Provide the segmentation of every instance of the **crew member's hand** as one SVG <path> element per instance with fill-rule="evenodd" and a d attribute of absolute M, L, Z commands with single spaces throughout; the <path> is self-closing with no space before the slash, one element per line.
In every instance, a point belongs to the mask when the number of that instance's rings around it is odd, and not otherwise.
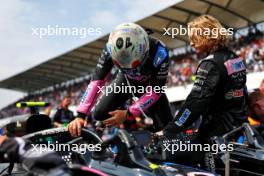
<path fill-rule="evenodd" d="M 7 136 L 0 136 L 0 146 L 7 138 Z"/>
<path fill-rule="evenodd" d="M 57 127 L 63 127 L 63 124 L 56 122 L 54 122 L 54 126 Z"/>
<path fill-rule="evenodd" d="M 127 110 L 117 110 L 109 112 L 109 116 L 110 114 L 111 116 L 110 118 L 103 121 L 104 125 L 109 126 L 118 126 L 123 123 L 126 119 Z"/>
<path fill-rule="evenodd" d="M 163 136 L 164 134 L 163 130 L 161 131 L 159 131 L 155 133 L 155 134 L 159 136 Z"/>
<path fill-rule="evenodd" d="M 83 127 L 87 125 L 87 124 L 86 120 L 76 117 L 78 118 L 76 118 L 71 122 L 68 124 L 68 130 L 73 137 L 76 137 L 81 135 L 81 131 Z"/>

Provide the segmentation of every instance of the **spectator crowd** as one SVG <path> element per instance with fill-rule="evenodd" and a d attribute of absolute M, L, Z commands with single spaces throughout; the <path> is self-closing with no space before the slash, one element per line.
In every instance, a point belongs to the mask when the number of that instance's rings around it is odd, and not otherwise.
<path fill-rule="evenodd" d="M 240 57 L 244 59 L 248 72 L 257 72 L 264 71 L 264 38 L 263 33 L 257 30 L 254 31 L 249 28 L 249 32 L 247 36 L 234 37 L 230 43 L 230 48 Z M 24 101 L 40 101 L 51 102 L 54 107 L 58 107 L 63 97 L 67 96 L 71 97 L 71 105 L 78 105 L 79 101 L 89 82 L 89 78 L 86 78 L 81 81 L 76 82 L 72 81 L 69 83 L 63 83 L 60 85 L 55 86 L 48 89 L 32 93 L 21 99 L 17 102 Z M 185 51 L 178 54 L 171 54 L 171 62 L 167 84 L 168 87 L 179 86 L 185 86 L 185 85 L 193 82 L 193 75 L 194 75 L 199 62 L 198 57 L 193 49 L 189 47 L 182 49 Z M 6 107 L 0 111 L 0 118 L 26 113 L 28 111 L 26 109 L 22 109 L 16 108 L 15 103 Z M 115 69 L 112 73 L 112 75 L 115 75 L 116 71 Z"/>

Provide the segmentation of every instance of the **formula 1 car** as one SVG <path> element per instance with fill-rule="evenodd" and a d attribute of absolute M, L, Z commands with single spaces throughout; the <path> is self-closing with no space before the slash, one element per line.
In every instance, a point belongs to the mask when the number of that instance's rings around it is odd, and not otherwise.
<path fill-rule="evenodd" d="M 255 129 L 247 124 L 244 125 L 220 137 L 216 137 L 212 139 L 212 143 L 219 144 L 233 144 L 235 149 L 231 152 L 221 152 L 212 156 L 210 161 L 211 173 L 194 167 L 172 163 L 165 162 L 159 162 L 163 160 L 166 161 L 166 153 L 164 153 L 164 146 L 162 143 L 164 140 L 164 136 L 159 137 L 155 137 L 146 131 L 140 131 L 129 133 L 127 131 L 118 129 L 108 140 L 102 142 L 101 135 L 93 128 L 87 129 L 83 129 L 80 137 L 75 138 L 71 137 L 66 128 L 57 128 L 40 131 L 26 135 L 24 138 L 30 141 L 34 144 L 72 144 L 85 145 L 88 149 L 90 144 L 100 144 L 102 150 L 98 151 L 90 151 L 83 153 L 59 150 L 57 151 L 68 165 L 72 173 L 78 175 L 145 175 L 150 176 L 169 175 L 217 175 L 215 173 L 223 175 L 263 175 L 264 157 L 264 146 L 263 138 L 257 133 Z M 21 164 L 4 163 L 0 165 L 0 174 L 3 167 L 6 171 L 10 175 L 24 175 L 29 172 L 22 169 Z M 113 151 L 113 146 L 118 149 Z"/>
<path fill-rule="evenodd" d="M 73 175 L 96 175 L 100 176 L 113 175 L 122 175 L 138 176 L 142 175 L 147 176 L 172 176 L 179 175 L 193 176 L 197 175 L 202 176 L 214 176 L 214 174 L 198 169 L 186 166 L 171 164 L 159 165 L 152 163 L 144 157 L 143 153 L 140 147 L 136 142 L 132 135 L 122 129 L 118 129 L 114 135 L 103 142 L 93 129 L 82 129 L 82 136 L 75 138 L 71 137 L 66 128 L 56 128 L 37 132 L 24 136 L 24 138 L 30 141 L 34 144 L 63 144 L 76 144 L 80 145 L 83 144 L 87 145 L 96 144 L 101 144 L 101 151 L 92 151 L 88 150 L 84 155 L 76 152 L 63 150 L 57 151 L 68 165 Z M 28 171 L 22 170 L 18 163 L 16 167 L 11 163 L 7 168 L 10 175 L 25 175 Z M 117 149 L 116 153 L 111 150 L 111 145 L 115 145 Z M 14 166 L 17 171 L 12 172 Z"/>

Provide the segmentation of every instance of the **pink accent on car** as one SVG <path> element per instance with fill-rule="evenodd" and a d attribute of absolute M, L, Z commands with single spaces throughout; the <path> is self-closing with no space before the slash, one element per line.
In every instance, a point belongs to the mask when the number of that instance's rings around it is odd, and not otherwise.
<path fill-rule="evenodd" d="M 157 94 L 153 91 L 149 92 L 151 93 L 146 93 L 141 96 L 138 101 L 137 101 L 129 107 L 129 112 L 135 117 L 140 115 L 141 114 L 141 110 L 144 111 L 148 109 L 150 107 L 160 98 L 161 94 Z"/>
<path fill-rule="evenodd" d="M 82 97 L 81 101 L 76 111 L 87 115 L 91 112 L 90 111 L 94 105 L 98 96 L 100 95 L 100 90 L 104 84 L 104 81 L 100 80 L 95 80 L 97 81 L 91 81 L 88 86 L 85 92 Z"/>
<path fill-rule="evenodd" d="M 86 171 L 90 173 L 97 174 L 99 176 L 108 176 L 110 175 L 106 174 L 99 170 L 93 168 L 85 167 L 87 166 L 83 166 L 82 165 L 81 170 Z"/>

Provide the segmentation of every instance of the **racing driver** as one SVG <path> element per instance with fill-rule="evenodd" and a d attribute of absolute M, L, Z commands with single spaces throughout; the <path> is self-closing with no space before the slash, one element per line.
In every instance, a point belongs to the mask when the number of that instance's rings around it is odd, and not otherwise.
<path fill-rule="evenodd" d="M 86 123 L 85 116 L 90 121 L 91 119 L 101 121 L 107 126 L 118 126 L 128 119 L 132 119 L 148 111 L 151 115 L 153 122 L 154 131 L 163 129 L 172 118 L 168 100 L 164 92 L 166 80 L 167 80 L 169 61 L 167 49 L 162 42 L 152 37 L 150 37 L 142 27 L 133 23 L 124 23 L 117 26 L 111 33 L 105 49 L 102 52 L 95 70 L 93 77 L 86 90 L 77 109 L 78 114 L 77 118 L 68 125 L 68 129 L 73 136 L 77 136 L 80 135 L 81 129 Z M 102 88 L 104 85 L 111 70 L 115 65 L 119 70 L 116 79 L 109 85 L 112 91 L 117 87 L 126 91 L 119 93 L 112 92 L 108 94 L 104 94 L 99 98 L 98 98 Z M 134 102 L 126 109 L 117 109 L 121 106 L 130 98 L 133 98 Z M 145 87 L 144 91 L 143 91 L 137 87 Z"/>

